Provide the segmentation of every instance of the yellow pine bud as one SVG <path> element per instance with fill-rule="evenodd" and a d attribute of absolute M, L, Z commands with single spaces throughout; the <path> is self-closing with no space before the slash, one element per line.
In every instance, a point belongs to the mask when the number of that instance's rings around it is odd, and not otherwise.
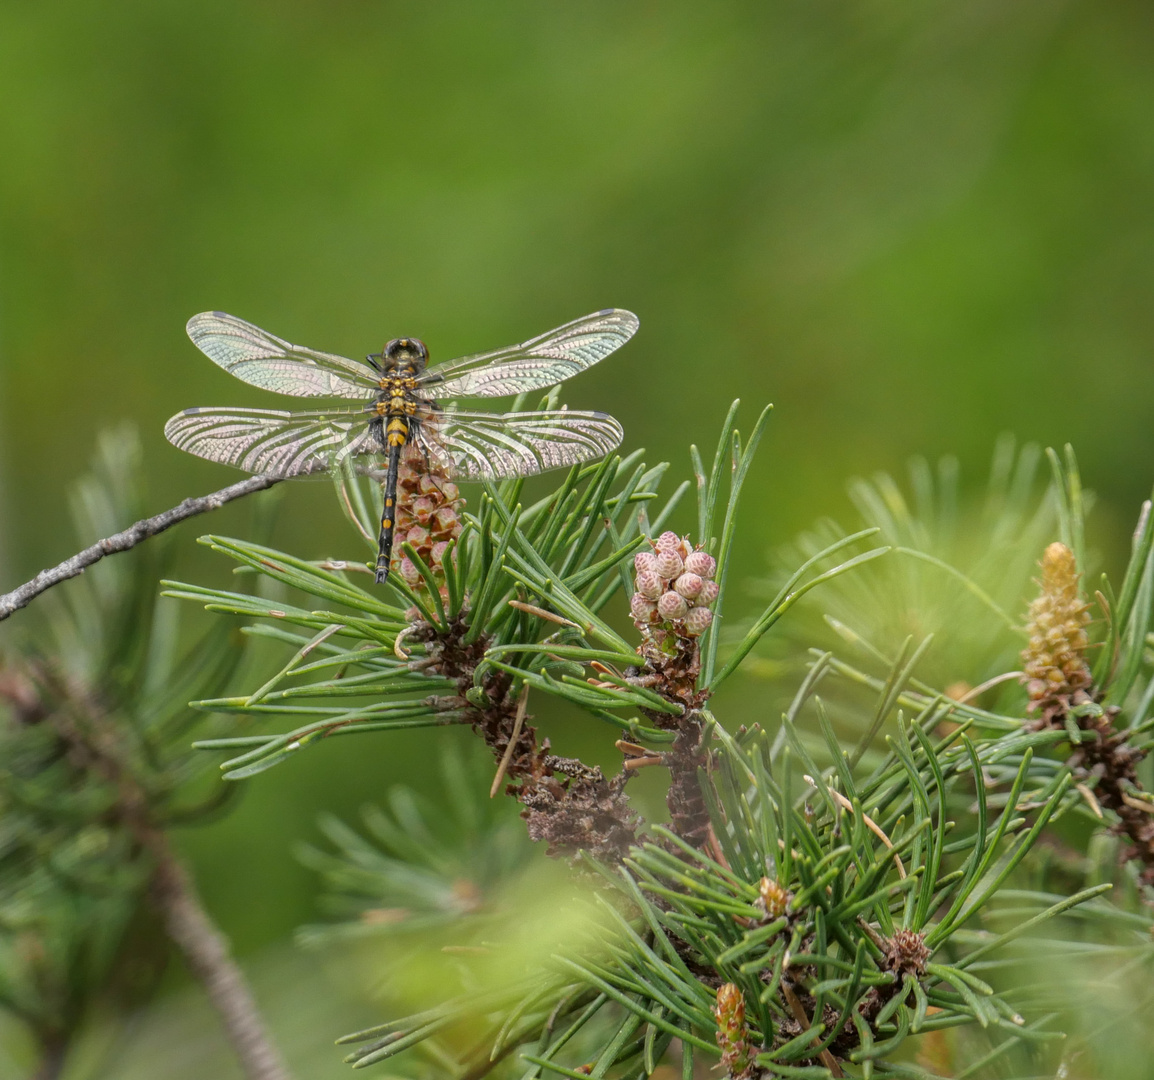
<path fill-rule="evenodd" d="M 1078 585 L 1079 577 L 1073 552 L 1064 544 L 1057 542 L 1048 545 L 1041 561 L 1040 595 L 1031 603 L 1027 622 L 1028 644 L 1022 654 L 1024 678 L 1029 696 L 1031 709 L 1069 703 L 1072 695 L 1091 686 L 1091 673 L 1085 658 L 1088 638 L 1084 628 L 1090 621 L 1088 606 L 1080 597 Z"/>

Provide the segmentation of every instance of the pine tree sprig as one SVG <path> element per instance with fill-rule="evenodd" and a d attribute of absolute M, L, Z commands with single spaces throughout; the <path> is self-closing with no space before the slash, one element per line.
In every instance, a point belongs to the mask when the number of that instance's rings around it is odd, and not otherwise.
<path fill-rule="evenodd" d="M 911 1076 L 918 1071 L 890 1060 L 911 1035 L 970 1025 L 1000 1034 L 1003 1055 L 1051 1033 L 1025 1024 L 1013 995 L 969 969 L 1000 963 L 1042 926 L 1105 894 L 1098 881 L 1068 900 L 1000 902 L 1048 828 L 1064 814 L 1092 814 L 1092 803 L 1054 751 L 1074 726 L 1080 738 L 1107 714 L 1098 702 L 1072 704 L 1058 731 L 1024 725 L 1016 673 L 998 669 L 962 687 L 940 687 L 928 668 L 943 639 L 931 631 L 884 643 L 836 602 L 825 621 L 859 656 L 852 664 L 835 648 L 815 649 L 775 736 L 758 726 L 727 732 L 709 709 L 711 692 L 744 666 L 769 630 L 819 597 L 864 596 L 863 577 L 944 583 L 993 629 L 986 655 L 1010 656 L 1017 643 L 1009 615 L 1025 564 L 1021 557 L 960 561 L 955 467 L 914 467 L 914 505 L 885 476 L 855 485 L 854 498 L 868 516 L 863 529 L 808 539 L 802 557 L 722 663 L 716 622 L 684 622 L 691 604 L 716 615 L 742 487 L 768 413 L 762 414 L 747 445 L 736 431 L 736 406 L 727 417 L 708 476 L 695 450 L 699 544 L 671 533 L 653 537 L 647 508 L 665 468 L 647 469 L 634 455 L 572 470 L 552 493 L 523 509 L 517 481 L 487 486 L 439 572 L 414 544 L 400 546 L 415 571 L 410 608 L 340 613 L 345 574 L 263 552 L 239 551 L 245 566 L 322 600 L 325 610 L 264 604 L 180 586 L 180 594 L 252 615 L 293 654 L 248 697 L 200 702 L 234 714 L 308 716 L 309 724 L 263 743 L 235 737 L 231 775 L 262 767 L 323 736 L 411 724 L 456 723 L 473 727 L 499 764 L 496 782 L 520 802 L 531 838 L 547 840 L 551 852 L 592 856 L 608 921 L 588 940 L 553 952 L 529 981 L 382 1029 L 349 1059 L 360 1068 L 469 1025 L 477 1041 L 465 1053 L 437 1050 L 462 1075 L 479 1077 L 519 1049 L 526 1075 L 620 1075 L 639 1080 L 659 1065 L 662 1048 L 680 1038 L 688 1056 L 723 1057 L 732 1080 L 772 1075 Z M 1040 451 L 1004 444 L 996 456 L 986 507 L 988 525 L 1005 546 L 1058 524 L 1075 538 L 1087 504 L 1071 455 L 1059 461 L 1064 489 L 1031 503 Z M 625 760 L 616 778 L 551 752 L 529 721 L 526 693 L 536 705 L 560 698 L 615 728 Z M 406 865 L 421 866 L 432 834 L 412 816 L 379 834 L 399 851 L 393 865 L 340 829 L 326 829 L 341 853 L 312 861 L 335 881 L 382 890 Z M 1138 683 L 1153 586 L 1139 574 L 1116 668 L 1123 698 Z M 623 797 L 629 776 L 651 765 L 669 769 L 669 826 L 643 826 Z M 641 645 L 619 630 L 607 603 L 622 586 L 637 588 L 631 608 Z M 684 572 L 686 604 L 671 596 L 658 616 L 650 611 Z M 839 717 L 848 700 L 865 702 L 856 727 Z M 374 928 L 354 921 L 341 932 L 358 940 Z M 881 543 L 855 555 L 853 546 L 874 537 Z M 998 933 L 969 929 L 998 919 Z M 559 1045 L 554 1030 L 574 1031 Z"/>

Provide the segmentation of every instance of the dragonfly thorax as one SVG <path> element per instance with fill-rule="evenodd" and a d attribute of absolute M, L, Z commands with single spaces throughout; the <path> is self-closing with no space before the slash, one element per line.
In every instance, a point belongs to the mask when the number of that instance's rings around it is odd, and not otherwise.
<path fill-rule="evenodd" d="M 428 351 L 424 343 L 418 339 L 400 338 L 388 341 L 381 354 L 386 370 L 390 369 L 399 374 L 410 373 L 417 374 L 424 370 L 428 360 Z"/>

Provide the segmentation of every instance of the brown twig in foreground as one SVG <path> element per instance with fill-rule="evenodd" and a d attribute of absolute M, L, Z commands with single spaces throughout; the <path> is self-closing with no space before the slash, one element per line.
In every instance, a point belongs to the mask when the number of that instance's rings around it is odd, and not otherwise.
<path fill-rule="evenodd" d="M 145 540 L 188 518 L 216 509 L 237 498 L 269 488 L 284 478 L 267 475 L 256 475 L 205 496 L 186 499 L 176 507 L 137 522 L 123 531 L 101 540 L 51 568 L 40 572 L 36 577 L 0 598 L 0 622 L 55 585 L 78 575 L 105 556 L 128 550 Z"/>
<path fill-rule="evenodd" d="M 203 908 L 190 875 L 174 854 L 164 832 L 153 830 L 150 845 L 158 860 L 153 880 L 153 898 L 163 917 L 169 936 L 179 947 L 190 970 L 202 987 L 219 1016 L 246 1076 L 251 1080 L 289 1080 L 289 1074 L 266 1029 L 244 975 L 231 956 L 227 941 Z"/>

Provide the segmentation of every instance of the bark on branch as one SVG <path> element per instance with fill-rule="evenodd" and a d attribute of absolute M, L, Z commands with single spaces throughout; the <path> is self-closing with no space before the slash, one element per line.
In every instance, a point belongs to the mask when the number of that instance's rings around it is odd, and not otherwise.
<path fill-rule="evenodd" d="M 41 571 L 36 577 L 0 598 L 0 622 L 29 604 L 33 599 L 53 586 L 75 576 L 107 555 L 122 552 L 186 519 L 218 508 L 235 499 L 271 487 L 284 478 L 266 475 L 256 475 L 207 495 L 185 500 L 177 506 L 155 516 L 141 520 L 121 532 L 99 541 L 52 568 Z"/>
<path fill-rule="evenodd" d="M 43 1044 L 43 1050 L 41 1060 L 30 1080 L 57 1080 L 62 1075 L 67 1055 L 68 1041 L 67 1037 L 62 1034 L 60 1036 L 46 1040 Z"/>

